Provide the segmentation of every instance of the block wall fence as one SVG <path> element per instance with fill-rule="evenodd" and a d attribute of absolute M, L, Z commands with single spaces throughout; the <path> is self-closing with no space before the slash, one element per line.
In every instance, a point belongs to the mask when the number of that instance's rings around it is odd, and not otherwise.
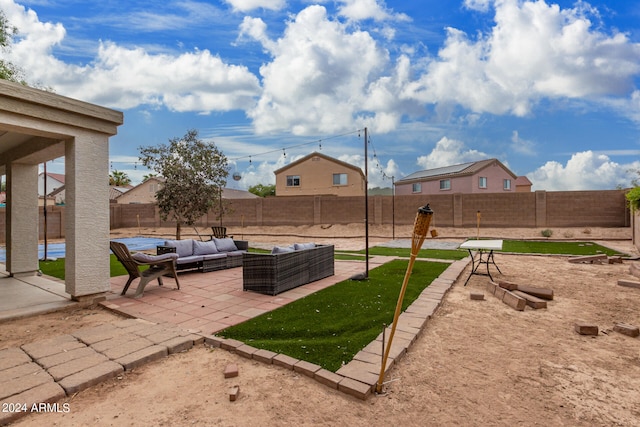
<path fill-rule="evenodd" d="M 423 196 L 372 196 L 368 199 L 370 224 L 382 225 L 386 224 L 409 225 L 413 224 L 418 207 L 429 203 L 434 212 L 434 224 L 440 227 L 476 227 L 477 211 L 481 212 L 482 225 L 486 227 L 526 228 L 581 227 L 632 227 L 632 218 L 624 196 L 624 190 L 607 190 L 603 191 L 540 192 L 521 193 L 455 194 Z M 364 222 L 364 197 L 310 196 L 294 196 L 251 199 L 229 199 L 230 212 L 223 217 L 222 224 L 228 226 L 255 226 L 343 224 Z M 111 204 L 110 209 L 110 229 L 140 227 L 174 227 L 175 223 L 161 221 L 157 207 L 153 204 Z M 47 210 L 47 238 L 64 238 L 64 206 L 49 206 Z M 200 227 L 220 224 L 220 220 L 213 211 L 196 223 Z M 0 207 L 0 242 L 5 242 L 5 209 Z M 44 236 L 44 213 L 41 207 L 40 218 L 40 239 Z"/>

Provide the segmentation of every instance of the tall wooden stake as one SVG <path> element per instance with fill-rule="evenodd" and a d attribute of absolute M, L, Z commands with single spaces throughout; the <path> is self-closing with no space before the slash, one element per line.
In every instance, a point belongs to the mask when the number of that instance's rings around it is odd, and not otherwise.
<path fill-rule="evenodd" d="M 383 357 L 378 381 L 376 385 L 376 392 L 380 393 L 382 390 L 386 365 L 390 351 L 398 320 L 402 307 L 404 297 L 408 283 L 414 264 L 415 260 L 427 234 L 433 213 L 428 204 L 423 207 L 419 208 L 415 219 L 410 260 L 404 278 L 395 311 L 392 327 Z"/>

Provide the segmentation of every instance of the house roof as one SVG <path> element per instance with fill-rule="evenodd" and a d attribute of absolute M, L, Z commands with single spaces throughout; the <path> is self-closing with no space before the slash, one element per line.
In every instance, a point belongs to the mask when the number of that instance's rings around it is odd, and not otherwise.
<path fill-rule="evenodd" d="M 65 183 L 65 175 L 63 174 L 47 172 L 46 174 L 48 177 L 53 179 L 63 184 Z M 41 172 L 40 175 L 44 175 L 44 172 Z"/>
<path fill-rule="evenodd" d="M 515 185 L 518 186 L 530 186 L 533 184 L 532 183 L 527 177 L 523 175 L 524 176 L 518 176 L 515 182 Z"/>
<path fill-rule="evenodd" d="M 233 189 L 224 187 L 223 190 L 223 196 L 222 194 L 223 199 L 248 199 L 259 198 L 260 196 L 254 194 L 244 190 Z"/>
<path fill-rule="evenodd" d="M 313 152 L 279 169 L 274 171 L 276 175 L 283 172 L 292 167 L 307 161 L 313 157 L 320 157 L 324 159 L 356 171 L 364 178 L 364 174 L 361 168 L 346 162 L 337 159 L 323 154 L 318 152 Z"/>
<path fill-rule="evenodd" d="M 396 184 L 414 181 L 426 181 L 445 178 L 452 178 L 472 175 L 491 165 L 496 164 L 501 167 L 515 179 L 518 177 L 502 164 L 499 160 L 493 158 L 475 162 L 471 162 L 431 169 L 415 172 L 397 181 Z"/>

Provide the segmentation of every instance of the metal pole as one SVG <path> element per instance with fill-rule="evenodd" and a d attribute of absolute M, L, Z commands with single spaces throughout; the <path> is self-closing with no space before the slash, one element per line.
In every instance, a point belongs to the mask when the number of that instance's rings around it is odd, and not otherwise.
<path fill-rule="evenodd" d="M 47 261 L 47 173 L 46 160 L 44 163 L 44 176 L 43 174 L 44 182 L 44 201 L 43 205 L 44 223 L 44 252 L 43 261 Z"/>
<path fill-rule="evenodd" d="M 365 252 L 366 260 L 366 265 L 365 278 L 368 278 L 369 270 L 369 234 L 368 193 L 368 135 L 367 126 L 364 129 L 364 140 L 365 148 L 364 146 L 365 162 L 365 244 L 366 248 Z"/>
<path fill-rule="evenodd" d="M 395 180 L 394 182 L 395 177 L 393 176 L 391 177 L 392 183 L 392 239 L 395 240 Z"/>

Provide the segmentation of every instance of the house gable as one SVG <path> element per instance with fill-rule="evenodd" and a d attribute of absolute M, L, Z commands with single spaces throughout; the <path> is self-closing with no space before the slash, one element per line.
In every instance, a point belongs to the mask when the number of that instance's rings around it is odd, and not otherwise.
<path fill-rule="evenodd" d="M 364 173 L 358 167 L 323 154 L 314 152 L 274 172 L 276 176 L 276 196 L 303 195 L 322 195 L 331 194 L 341 196 L 364 196 Z"/>
<path fill-rule="evenodd" d="M 482 161 L 466 163 L 416 172 L 396 182 L 396 194 L 402 195 L 411 194 L 438 194 L 444 192 L 467 193 L 498 192 L 515 191 L 515 183 L 517 176 L 496 159 L 487 159 Z"/>

